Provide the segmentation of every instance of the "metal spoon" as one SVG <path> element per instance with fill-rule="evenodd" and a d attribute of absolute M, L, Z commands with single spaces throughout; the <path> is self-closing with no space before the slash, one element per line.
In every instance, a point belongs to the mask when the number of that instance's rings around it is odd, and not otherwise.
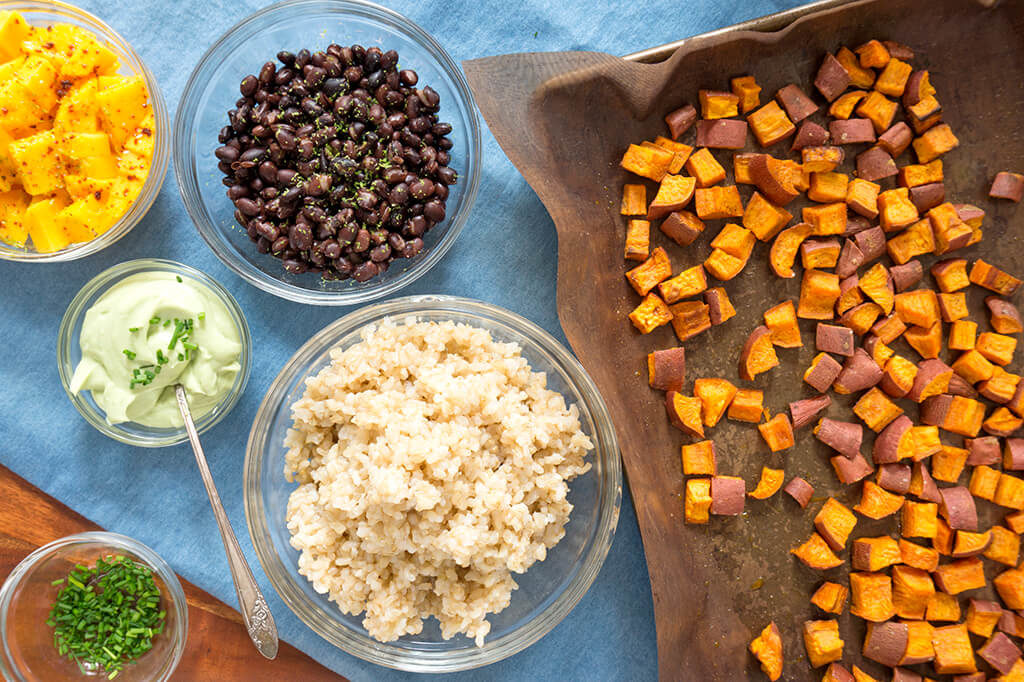
<path fill-rule="evenodd" d="M 206 460 L 191 414 L 185 389 L 181 384 L 175 384 L 175 392 L 179 408 L 221 535 L 244 622 L 250 637 L 259 652 L 267 659 L 274 659 L 277 655 L 279 643 L 275 622 L 241 549 L 223 507 Z"/>

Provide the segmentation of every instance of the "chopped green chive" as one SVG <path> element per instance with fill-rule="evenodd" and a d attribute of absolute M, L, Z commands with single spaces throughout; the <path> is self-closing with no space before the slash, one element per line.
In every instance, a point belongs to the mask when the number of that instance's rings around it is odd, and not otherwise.
<path fill-rule="evenodd" d="M 176 279 L 179 283 L 183 282 L 182 278 L 180 275 L 176 275 Z"/>
<path fill-rule="evenodd" d="M 202 312 L 202 311 L 198 313 L 198 320 L 202 321 L 205 320 L 205 312 Z"/>
<path fill-rule="evenodd" d="M 132 327 L 128 330 L 132 333 L 138 332 L 139 331 L 139 327 Z"/>
<path fill-rule="evenodd" d="M 155 316 L 149 320 L 149 324 L 151 325 L 155 325 L 160 324 L 161 320 L 160 318 Z"/>
<path fill-rule="evenodd" d="M 129 349 L 123 349 L 122 352 L 129 360 L 134 360 L 136 357 L 136 353 L 132 351 Z"/>

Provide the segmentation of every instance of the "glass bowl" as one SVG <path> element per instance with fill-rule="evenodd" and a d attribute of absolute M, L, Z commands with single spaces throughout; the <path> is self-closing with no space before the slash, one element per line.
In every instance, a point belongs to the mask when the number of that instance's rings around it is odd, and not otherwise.
<path fill-rule="evenodd" d="M 101 251 L 123 237 L 139 223 L 154 203 L 165 177 L 170 159 L 171 135 L 169 115 L 156 78 L 128 42 L 100 19 L 81 9 L 56 0 L 41 1 L 25 0 L 0 0 L 0 11 L 19 11 L 30 25 L 43 25 L 54 23 L 69 23 L 89 30 L 118 55 L 121 62 L 120 73 L 127 75 L 141 75 L 145 81 L 156 123 L 154 133 L 154 150 L 149 173 L 138 196 L 124 215 L 108 230 L 89 242 L 72 244 L 59 251 L 42 253 L 0 242 L 0 259 L 33 262 L 57 262 L 78 259 Z"/>
<path fill-rule="evenodd" d="M 0 637 L 4 646 L 0 655 L 0 671 L 5 679 L 18 681 L 37 680 L 56 682 L 85 679 L 77 664 L 59 655 L 53 645 L 53 630 L 45 624 L 59 590 L 52 582 L 66 577 L 76 564 L 92 565 L 97 559 L 111 555 L 124 555 L 149 568 L 162 595 L 161 608 L 166 611 L 164 631 L 154 639 L 154 647 L 131 664 L 127 664 L 115 679 L 127 682 L 145 682 L 169 680 L 184 652 L 188 628 L 188 611 L 185 594 L 177 577 L 168 564 L 149 547 L 129 537 L 109 532 L 87 532 L 61 538 L 35 550 L 15 567 L 0 589 Z"/>
<path fill-rule="evenodd" d="M 286 0 L 263 9 L 241 21 L 216 41 L 199 62 L 186 85 L 176 115 L 174 127 L 174 169 L 185 207 L 203 239 L 225 264 L 253 286 L 289 300 L 320 305 L 348 305 L 369 301 L 391 294 L 426 273 L 442 258 L 464 227 L 477 193 L 480 177 L 481 144 L 480 127 L 475 103 L 461 70 L 437 41 L 414 23 L 394 11 L 364 0 Z M 239 84 L 244 75 L 256 73 L 265 61 L 274 61 L 279 50 L 325 49 L 331 42 L 398 50 L 402 67 L 417 70 L 421 84 L 432 86 L 441 96 L 440 119 L 453 125 L 450 167 L 458 172 L 459 182 L 452 186 L 446 207 L 448 218 L 424 234 L 425 249 L 413 259 L 395 259 L 387 271 L 363 284 L 350 280 L 328 282 L 315 273 L 293 274 L 285 272 L 279 259 L 259 253 L 244 229 L 234 220 L 234 206 L 226 196 L 214 151 L 219 146 L 218 133 L 227 123 L 227 114 L 239 96 Z"/>
<path fill-rule="evenodd" d="M 224 304 L 238 330 L 242 346 L 240 361 L 241 368 L 231 389 L 214 409 L 201 416 L 192 414 L 199 434 L 207 431 L 227 415 L 237 402 L 246 385 L 251 365 L 251 337 L 245 317 L 234 298 L 224 287 L 204 273 L 183 264 L 168 260 L 156 259 L 137 259 L 118 264 L 102 272 L 87 283 L 74 297 L 64 315 L 58 331 L 57 349 L 58 369 L 63 387 L 80 414 L 96 429 L 115 440 L 140 447 L 165 447 L 183 442 L 188 438 L 184 426 L 175 428 L 156 428 L 129 422 L 110 424 L 106 421 L 105 413 L 97 404 L 88 389 L 76 394 L 70 390 L 71 379 L 82 355 L 79 340 L 86 311 L 115 283 L 131 275 L 148 271 L 164 271 L 196 280 L 216 295 Z"/>
<path fill-rule="evenodd" d="M 349 653 L 376 664 L 414 672 L 450 672 L 489 664 L 519 652 L 546 634 L 568 614 L 592 584 L 608 552 L 617 523 L 621 500 L 621 468 L 617 441 L 605 403 L 580 363 L 548 333 L 522 317 L 488 304 L 462 298 L 417 295 L 377 304 L 347 315 L 320 331 L 296 352 L 273 382 L 256 415 L 247 446 L 244 483 L 246 520 L 258 557 L 274 588 L 293 612 L 322 637 Z M 297 571 L 298 551 L 291 548 L 285 518 L 287 499 L 295 486 L 284 478 L 284 436 L 291 424 L 290 405 L 303 394 L 306 380 L 330 363 L 330 350 L 359 342 L 362 328 L 388 318 L 403 320 L 410 316 L 422 321 L 456 321 L 484 328 L 498 341 L 518 343 L 533 370 L 546 372 L 547 386 L 578 406 L 581 426 L 596 446 L 587 458 L 593 469 L 571 481 L 569 499 L 574 506 L 564 538 L 548 552 L 547 558 L 513 577 L 519 585 L 505 611 L 487 616 L 492 628 L 481 648 L 463 634 L 444 641 L 437 619 L 425 620 L 423 633 L 383 644 L 371 638 L 362 625 L 363 615 L 346 616 Z"/>

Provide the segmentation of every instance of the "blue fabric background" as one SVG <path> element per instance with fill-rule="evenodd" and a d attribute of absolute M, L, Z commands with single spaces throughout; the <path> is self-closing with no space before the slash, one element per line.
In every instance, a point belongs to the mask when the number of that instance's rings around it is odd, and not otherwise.
<path fill-rule="evenodd" d="M 247 391 L 233 412 L 203 439 L 227 512 L 274 612 L 282 638 L 352 680 L 400 680 L 415 677 L 369 664 L 338 651 L 304 626 L 279 600 L 260 570 L 245 527 L 242 497 L 242 467 L 246 437 L 258 405 L 276 373 L 304 340 L 349 309 L 311 307 L 287 302 L 249 286 L 225 268 L 199 238 L 185 212 L 171 171 L 151 212 L 127 237 L 100 254 L 67 264 L 39 265 L 0 262 L 0 348 L 0 462 L 105 528 L 132 536 L 153 547 L 184 577 L 234 606 L 236 602 L 216 526 L 187 444 L 160 450 L 134 449 L 103 437 L 79 416 L 62 391 L 54 362 L 57 327 L 68 302 L 86 281 L 113 264 L 137 257 L 166 257 L 197 267 L 224 284 L 245 310 L 254 338 L 254 361 Z M 594 50 L 624 54 L 800 4 L 798 0 L 613 0 L 601 4 L 578 0 L 508 2 L 504 0 L 387 0 L 387 4 L 432 32 L 456 60 L 521 51 Z M 466 230 L 437 268 L 399 294 L 448 293 L 481 299 L 505 307 L 534 320 L 564 342 L 555 307 L 556 235 L 546 211 L 489 134 L 485 131 L 483 175 L 479 196 Z M 543 640 L 516 656 L 486 668 L 443 679 L 464 680 L 656 680 L 656 643 L 648 576 L 632 501 L 626 491 L 616 538 L 598 579 L 573 612 Z M 208 46 L 229 27 L 266 2 L 228 0 L 165 2 L 156 0 L 81 0 L 79 4 L 108 22 L 130 42 L 155 73 L 172 115 L 191 69 Z"/>

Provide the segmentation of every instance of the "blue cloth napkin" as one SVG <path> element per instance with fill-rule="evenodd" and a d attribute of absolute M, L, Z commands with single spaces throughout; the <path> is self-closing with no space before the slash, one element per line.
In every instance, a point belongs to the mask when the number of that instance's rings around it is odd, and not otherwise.
<path fill-rule="evenodd" d="M 403 680 L 414 676 L 365 663 L 331 646 L 302 624 L 276 595 L 260 569 L 247 532 L 243 511 L 242 472 L 245 442 L 254 414 L 273 378 L 293 352 L 314 333 L 349 310 L 292 304 L 249 286 L 220 263 L 197 234 L 184 209 L 171 171 L 151 212 L 126 238 L 99 254 L 71 263 L 47 265 L 0 263 L 0 349 L 0 462 L 105 528 L 132 536 L 153 547 L 185 578 L 234 606 L 236 602 L 219 535 L 188 445 L 149 451 L 122 445 L 99 434 L 79 416 L 61 389 L 55 362 L 56 329 L 69 301 L 86 281 L 117 262 L 142 257 L 163 257 L 193 265 L 227 286 L 243 308 L 254 336 L 254 360 L 248 388 L 231 415 L 204 436 L 204 445 L 227 512 L 275 616 L 282 638 L 351 680 Z M 634 2 L 459 0 L 426 2 L 390 0 L 386 3 L 432 32 L 456 60 L 523 51 L 593 50 L 624 54 L 795 6 L 799 0 L 748 0 L 744 2 L 653 0 Z M 506 307 L 540 324 L 565 343 L 555 309 L 556 237 L 552 223 L 539 201 L 485 129 L 482 184 L 469 224 L 446 258 L 433 271 L 399 294 L 445 293 L 471 297 Z M 485 668 L 437 679 L 471 680 L 652 680 L 657 678 L 655 633 L 648 575 L 635 514 L 627 489 L 615 541 L 597 581 L 570 615 L 547 636 L 520 654 Z M 220 34 L 265 3 L 249 1 L 162 2 L 158 0 L 83 0 L 78 4 L 106 21 L 136 48 L 158 79 L 172 116 L 187 78 L 202 53 Z"/>

